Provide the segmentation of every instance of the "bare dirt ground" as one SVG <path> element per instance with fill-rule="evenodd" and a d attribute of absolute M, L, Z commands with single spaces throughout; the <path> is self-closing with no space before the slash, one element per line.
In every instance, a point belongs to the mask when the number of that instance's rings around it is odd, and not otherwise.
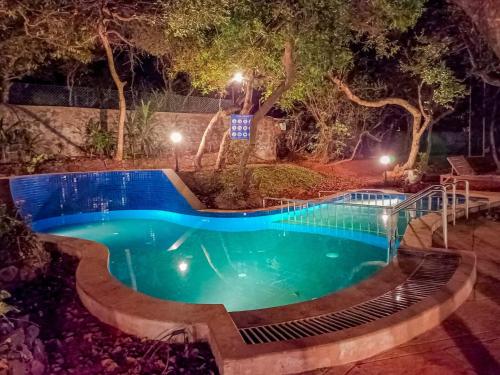
<path fill-rule="evenodd" d="M 150 375 L 173 374 L 212 375 L 218 373 L 214 358 L 207 343 L 193 343 L 191 338 L 187 335 L 184 344 L 171 344 L 168 338 L 161 340 L 148 340 L 129 335 L 103 323 L 89 313 L 80 301 L 75 289 L 75 276 L 77 260 L 54 252 L 54 258 L 46 274 L 17 288 L 9 302 L 20 310 L 16 316 L 0 317 L 0 327 L 12 320 L 24 322 L 35 326 L 39 332 L 46 358 L 44 365 L 46 371 L 37 371 L 36 374 L 59 375 L 95 375 L 99 374 L 120 375 Z M 7 365 L 0 352 L 0 374 L 33 374 L 35 373 L 18 370 L 3 372 L 1 364 Z M 5 344 L 2 339 L 0 334 L 0 343 Z"/>
<path fill-rule="evenodd" d="M 384 185 L 384 169 L 377 159 L 363 159 L 341 162 L 335 162 L 326 164 L 316 161 L 310 160 L 306 160 L 299 162 L 299 165 L 317 171 L 326 175 L 331 175 L 340 176 L 351 179 L 357 186 L 353 186 L 353 188 L 360 187 L 380 187 Z"/>
<path fill-rule="evenodd" d="M 82 171 L 115 170 L 140 169 L 150 169 L 175 168 L 175 159 L 170 155 L 157 158 L 118 161 L 111 159 L 89 158 L 85 157 L 71 158 L 49 161 L 40 166 L 37 170 L 37 173 L 73 172 Z M 314 170 L 328 176 L 341 176 L 353 181 L 356 185 L 363 186 L 378 186 L 383 184 L 383 168 L 376 159 L 367 159 L 325 164 L 318 161 L 308 159 L 295 162 L 296 163 L 282 162 L 270 163 L 273 164 L 296 164 L 300 166 Z M 193 155 L 182 155 L 179 159 L 179 166 L 182 171 L 193 171 Z M 6 165 L 0 166 L 0 175 L 22 174 L 22 171 L 15 171 L 20 167 L 15 165 Z M 214 165 L 217 156 L 215 152 L 204 155 L 203 162 L 204 169 L 212 169 Z"/>

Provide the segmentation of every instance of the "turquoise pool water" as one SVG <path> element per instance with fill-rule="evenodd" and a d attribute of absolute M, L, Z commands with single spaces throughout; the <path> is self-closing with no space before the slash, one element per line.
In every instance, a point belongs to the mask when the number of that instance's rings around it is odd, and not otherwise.
<path fill-rule="evenodd" d="M 87 239 L 102 243 L 110 249 L 110 271 L 121 282 L 138 291 L 162 299 L 194 303 L 222 303 L 230 312 L 272 307 L 315 299 L 348 287 L 368 277 L 384 266 L 387 259 L 387 240 L 383 233 L 384 223 L 383 212 L 379 209 L 371 208 L 376 213 L 370 227 L 380 229 L 380 232 L 356 230 L 370 225 L 370 221 L 362 215 L 364 208 L 347 208 L 340 206 L 323 211 L 319 210 L 306 218 L 299 215 L 292 220 L 290 216 L 280 214 L 252 217 L 205 217 L 161 211 L 118 211 L 64 216 L 34 223 L 34 229 L 55 234 Z M 354 219 L 350 226 L 348 218 Z"/>

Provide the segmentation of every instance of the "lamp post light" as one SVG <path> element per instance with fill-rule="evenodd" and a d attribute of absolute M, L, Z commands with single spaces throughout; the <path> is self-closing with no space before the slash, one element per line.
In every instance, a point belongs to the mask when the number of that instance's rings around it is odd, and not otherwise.
<path fill-rule="evenodd" d="M 392 159 L 389 155 L 384 155 L 379 158 L 379 162 L 384 166 L 384 185 L 388 184 L 387 183 L 387 174 L 388 166 L 391 162 L 391 158 Z"/>
<path fill-rule="evenodd" d="M 241 83 L 243 82 L 245 78 L 242 72 L 236 72 L 233 76 L 232 81 L 237 83 Z"/>
<path fill-rule="evenodd" d="M 234 84 L 240 85 L 240 84 L 244 82 L 245 78 L 243 73 L 239 71 L 235 72 L 230 82 Z M 235 89 L 234 85 L 231 85 L 232 99 L 233 105 L 235 102 Z"/>
<path fill-rule="evenodd" d="M 178 153 L 178 145 L 182 140 L 183 138 L 181 133 L 176 131 L 175 131 L 170 134 L 170 139 L 173 144 L 174 153 L 175 159 L 175 171 L 179 173 Z"/>

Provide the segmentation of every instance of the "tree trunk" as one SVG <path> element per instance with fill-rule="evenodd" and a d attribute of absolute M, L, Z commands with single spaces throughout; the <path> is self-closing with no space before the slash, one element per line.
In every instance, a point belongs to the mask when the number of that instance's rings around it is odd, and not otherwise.
<path fill-rule="evenodd" d="M 100 25 L 98 30 L 100 39 L 106 53 L 109 70 L 118 92 L 119 102 L 119 118 L 117 136 L 117 145 L 115 157 L 115 160 L 122 161 L 124 152 L 124 133 L 126 114 L 126 104 L 124 92 L 124 88 L 127 82 L 122 82 L 117 72 L 112 51 L 106 31 L 103 25 Z"/>
<path fill-rule="evenodd" d="M 345 160 L 351 161 L 355 158 L 360 148 L 362 143 L 365 136 L 374 141 L 378 143 L 382 143 L 382 139 L 377 137 L 373 135 L 368 131 L 364 130 L 359 136 L 358 140 L 352 153 L 350 158 L 349 158 Z"/>
<path fill-rule="evenodd" d="M 12 85 L 12 81 L 8 79 L 2 79 L 1 90 L 1 99 L 3 104 L 7 104 L 9 103 L 10 95 L 10 89 Z"/>
<path fill-rule="evenodd" d="M 240 113 L 243 115 L 251 114 L 250 113 L 253 107 L 253 88 L 254 78 L 253 71 L 247 80 L 245 86 L 245 96 L 243 106 Z"/>
<path fill-rule="evenodd" d="M 492 156 L 496 165 L 497 171 L 500 171 L 500 162 L 499 157 L 497 152 L 495 134 L 495 124 L 498 105 L 496 101 L 495 101 L 493 105 L 494 106 L 491 114 L 490 131 L 490 145 Z"/>
<path fill-rule="evenodd" d="M 248 79 L 245 85 L 245 96 L 243 106 L 239 114 L 245 115 L 250 113 L 253 107 L 253 101 L 252 103 L 253 95 L 253 89 L 254 77 L 253 72 Z M 215 167 L 216 170 L 219 170 L 224 167 L 226 157 L 229 146 L 229 128 L 224 133 L 220 144 L 216 162 Z"/>
<path fill-rule="evenodd" d="M 432 121 L 431 117 L 422 113 L 418 108 L 414 106 L 406 100 L 401 98 L 392 97 L 371 101 L 363 99 L 355 95 L 346 84 L 335 77 L 331 76 L 330 78 L 334 84 L 335 84 L 344 92 L 348 99 L 360 105 L 373 108 L 382 107 L 388 105 L 395 105 L 401 107 L 410 113 L 412 117 L 412 139 L 409 156 L 405 163 L 401 166 L 398 166 L 394 169 L 396 174 L 401 173 L 406 170 L 413 169 L 415 165 L 419 149 L 421 137 Z M 424 121 L 421 120 L 425 117 Z"/>
<path fill-rule="evenodd" d="M 500 13 L 500 2 L 497 0 L 452 0 L 462 8 L 472 21 L 485 39 L 498 58 L 500 58 L 500 29 L 499 25 Z"/>
<path fill-rule="evenodd" d="M 425 165 L 422 166 L 426 168 L 429 164 L 430 156 L 432 149 L 432 137 L 433 125 L 430 125 L 427 132 L 426 151 L 425 150 L 426 159 L 425 157 L 426 163 Z"/>
<path fill-rule="evenodd" d="M 295 79 L 295 67 L 293 59 L 293 43 L 290 41 L 286 41 L 282 61 L 285 72 L 285 78 L 264 102 L 254 116 L 252 120 L 250 135 L 250 139 L 241 156 L 239 167 L 240 183 L 240 188 L 245 191 L 248 184 L 248 180 L 245 172 L 247 163 L 256 143 L 259 124 L 265 116 L 278 101 L 285 92 L 292 86 Z"/>
<path fill-rule="evenodd" d="M 194 164 L 195 170 L 201 170 L 202 167 L 201 162 L 203 156 L 205 152 L 207 140 L 217 125 L 224 121 L 224 117 L 239 110 L 239 107 L 231 107 L 225 110 L 221 109 L 213 116 L 204 132 L 201 140 L 199 146 L 197 153 L 194 159 Z"/>
<path fill-rule="evenodd" d="M 225 156 L 226 156 L 229 144 L 229 137 L 230 129 L 227 129 L 224 133 L 221 141 L 217 158 L 215 166 L 215 170 L 219 170 L 223 168 L 225 163 Z"/>
<path fill-rule="evenodd" d="M 420 136 L 414 132 L 413 131 L 409 155 L 407 160 L 404 165 L 400 167 L 401 171 L 410 170 L 410 169 L 414 169 L 417 159 L 420 148 L 420 146 L 421 136 Z"/>

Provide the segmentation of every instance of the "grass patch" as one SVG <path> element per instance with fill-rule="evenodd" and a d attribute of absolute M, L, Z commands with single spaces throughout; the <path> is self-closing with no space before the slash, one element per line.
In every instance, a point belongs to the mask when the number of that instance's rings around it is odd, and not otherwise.
<path fill-rule="evenodd" d="M 317 191 L 328 185 L 329 178 L 318 172 L 303 167 L 290 165 L 269 165 L 261 166 L 257 165 L 250 167 L 252 175 L 249 191 L 244 194 L 238 190 L 239 176 L 237 168 L 229 168 L 216 172 L 211 170 L 195 172 L 181 172 L 180 176 L 189 187 L 207 207 L 233 209 L 261 207 L 262 198 L 266 196 L 277 197 L 293 197 L 298 198 L 317 197 Z"/>
<path fill-rule="evenodd" d="M 322 186 L 325 182 L 326 178 L 325 176 L 317 172 L 301 167 L 289 165 L 279 165 L 275 166 L 263 166 L 253 168 L 252 173 L 253 182 L 262 196 L 271 196 L 275 197 L 280 196 L 289 192 L 298 193 L 316 190 L 318 186 Z"/>

